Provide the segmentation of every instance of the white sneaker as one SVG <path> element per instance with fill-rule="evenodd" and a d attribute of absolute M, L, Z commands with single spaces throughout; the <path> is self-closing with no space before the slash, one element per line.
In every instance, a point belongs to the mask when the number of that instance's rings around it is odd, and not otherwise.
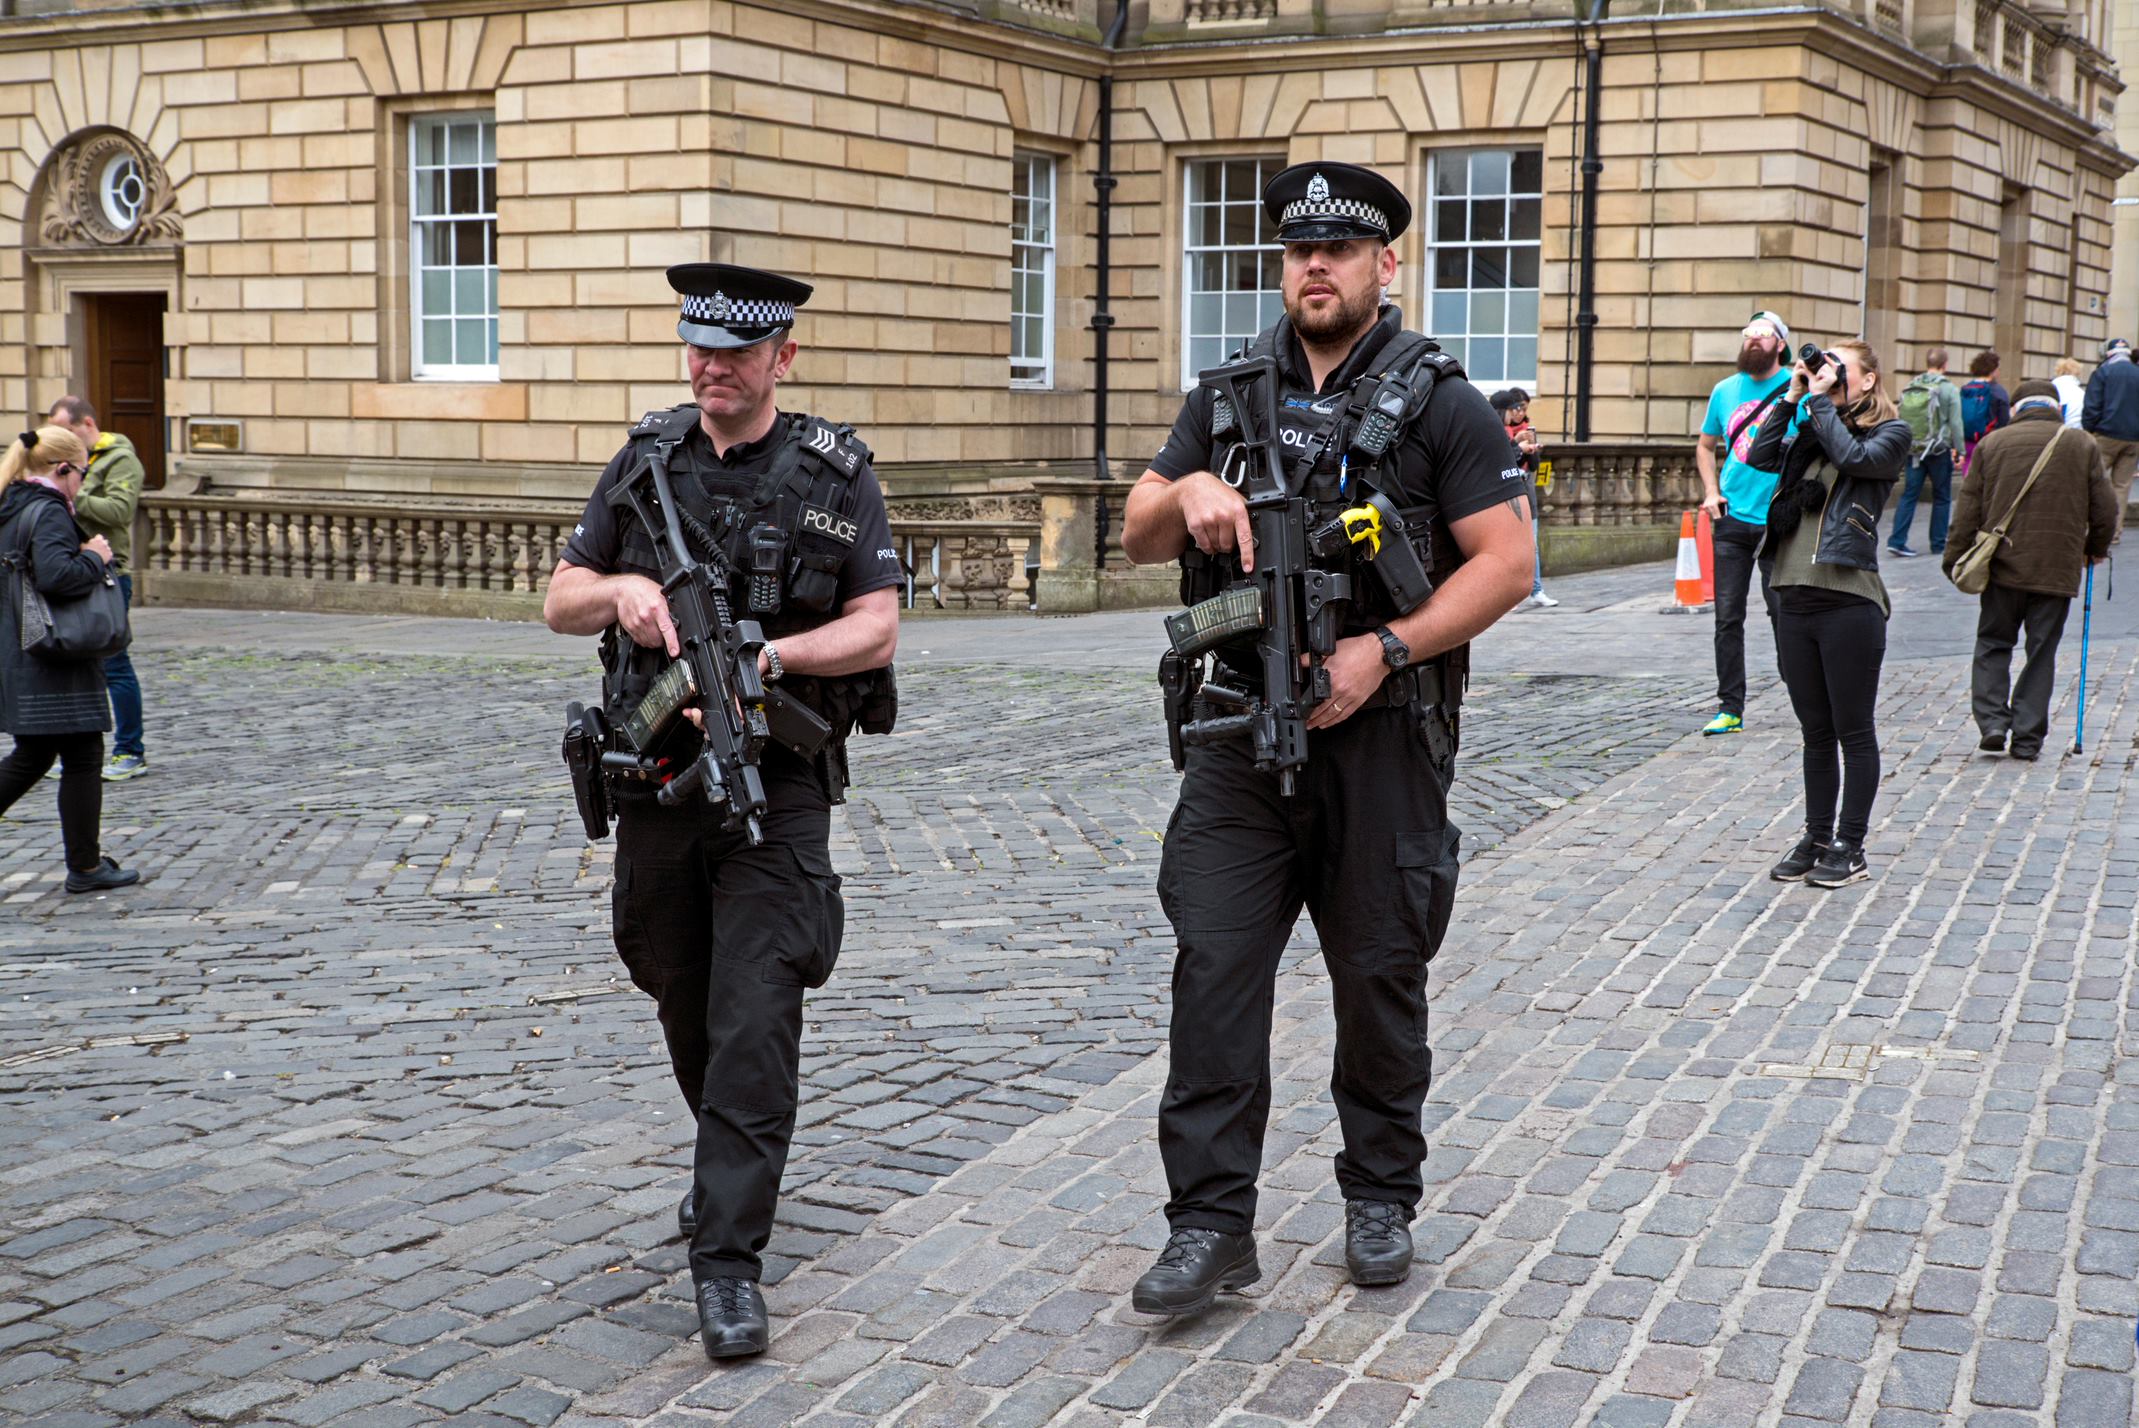
<path fill-rule="evenodd" d="M 1528 598 L 1528 604 L 1535 608 L 1555 608 L 1561 603 L 1540 589 Z"/>

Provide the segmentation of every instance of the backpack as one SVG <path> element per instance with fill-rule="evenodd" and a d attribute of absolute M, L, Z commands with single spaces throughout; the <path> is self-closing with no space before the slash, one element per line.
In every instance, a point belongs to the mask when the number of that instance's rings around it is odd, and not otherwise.
<path fill-rule="evenodd" d="M 1961 387 L 1961 403 L 1965 438 L 1972 446 L 1993 428 L 1991 385 L 1987 379 L 1976 379 Z"/>
<path fill-rule="evenodd" d="M 1904 390 L 1898 404 L 1899 417 L 1907 424 L 1910 433 L 1912 457 L 1919 459 L 1932 453 L 1937 425 L 1937 380 L 1927 373 L 1914 379 Z"/>

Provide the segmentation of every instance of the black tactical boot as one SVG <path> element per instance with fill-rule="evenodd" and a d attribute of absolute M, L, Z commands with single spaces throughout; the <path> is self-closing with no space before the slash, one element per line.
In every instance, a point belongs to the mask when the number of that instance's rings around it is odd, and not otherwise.
<path fill-rule="evenodd" d="M 696 1196 L 696 1188 L 694 1184 L 684 1192 L 677 1211 L 677 1224 L 680 1236 L 687 1242 L 694 1238 L 697 1225 Z"/>
<path fill-rule="evenodd" d="M 1395 1285 L 1406 1278 L 1413 1260 L 1413 1241 L 1409 1230 L 1410 1212 L 1398 1204 L 1369 1200 L 1346 1201 L 1346 1262 L 1351 1279 L 1357 1286 Z"/>
<path fill-rule="evenodd" d="M 1868 865 L 1861 843 L 1837 838 L 1833 844 L 1823 852 L 1818 862 L 1804 880 L 1810 885 L 1825 888 L 1839 887 L 1869 877 Z"/>
<path fill-rule="evenodd" d="M 1252 1233 L 1232 1234 L 1201 1228 L 1175 1228 L 1153 1268 L 1138 1280 L 1132 1292 L 1132 1307 L 1140 1313 L 1173 1316 L 1194 1314 L 1208 1307 L 1218 1292 L 1251 1284 L 1261 1277 Z"/>
<path fill-rule="evenodd" d="M 696 1296 L 704 1351 L 709 1359 L 754 1355 L 766 1350 L 769 1334 L 767 1310 L 756 1282 L 737 1277 L 721 1277 L 696 1285 Z"/>
<path fill-rule="evenodd" d="M 121 868 L 111 857 L 101 857 L 97 867 L 90 870 L 69 870 L 65 880 L 65 891 L 71 894 L 105 891 L 136 884 L 140 878 L 138 871 Z"/>
<path fill-rule="evenodd" d="M 1828 850 L 1828 843 L 1808 835 L 1801 839 L 1795 848 L 1771 869 L 1771 879 L 1778 881 L 1802 881 Z"/>

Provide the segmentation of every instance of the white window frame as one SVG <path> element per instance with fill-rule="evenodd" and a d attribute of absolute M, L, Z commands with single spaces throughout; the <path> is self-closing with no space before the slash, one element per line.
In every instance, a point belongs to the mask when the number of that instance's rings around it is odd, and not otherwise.
<path fill-rule="evenodd" d="M 1429 157 L 1425 199 L 1427 243 L 1424 280 L 1427 297 L 1422 326 L 1429 336 L 1459 352 L 1469 370 L 1473 334 L 1469 318 L 1469 294 L 1485 290 L 1465 285 L 1465 323 L 1462 333 L 1443 331 L 1439 316 L 1439 297 L 1459 290 L 1439 286 L 1438 254 L 1445 249 L 1506 248 L 1511 254 L 1509 282 L 1500 292 L 1533 291 L 1513 286 L 1512 255 L 1517 248 L 1532 248 L 1537 255 L 1538 328 L 1542 327 L 1543 270 L 1542 245 L 1542 215 L 1543 179 L 1542 146 L 1530 144 L 1492 144 L 1434 151 Z M 1472 189 L 1468 169 L 1473 155 L 1496 152 L 1510 156 L 1510 183 L 1502 198 L 1510 202 L 1507 230 L 1501 238 L 1480 240 L 1470 236 L 1470 204 L 1479 197 Z M 1503 366 L 1499 377 L 1472 370 L 1473 379 L 1486 386 L 1520 385 L 1536 392 L 1540 362 L 1536 352 L 1542 332 L 1520 334 L 1510 330 L 1509 317 L 1504 313 L 1500 333 L 1485 333 L 1486 339 L 1503 341 Z M 1461 162 L 1466 169 L 1461 200 L 1466 206 L 1466 236 L 1459 240 L 1443 239 L 1440 230 L 1440 181 L 1443 164 Z M 1516 193 L 1512 176 L 1515 154 L 1534 151 L 1540 154 L 1539 191 Z M 1539 233 L 1535 239 L 1513 237 L 1513 199 L 1533 199 L 1539 204 Z M 1531 368 L 1519 373 L 1505 361 L 1507 341 L 1526 336 L 1533 342 Z"/>
<path fill-rule="evenodd" d="M 411 378 L 418 381 L 494 382 L 500 379 L 498 362 L 425 362 L 424 325 L 427 316 L 463 320 L 468 317 L 454 309 L 444 314 L 426 313 L 425 300 L 424 228 L 429 225 L 486 222 L 490 225 L 488 276 L 486 284 L 488 311 L 482 315 L 494 332 L 498 321 L 495 190 L 495 118 L 491 112 L 470 110 L 411 116 L 408 125 L 408 272 Z M 478 166 L 491 169 L 492 207 L 487 211 L 425 215 L 417 193 L 424 174 L 440 171 L 438 166 L 421 163 L 419 146 L 424 137 L 440 128 L 479 125 Z M 469 266 L 456 262 L 449 271 L 462 273 Z"/>
<path fill-rule="evenodd" d="M 1012 293 L 1012 350 L 1010 360 L 1010 386 L 1022 390 L 1046 390 L 1054 386 L 1056 335 L 1054 317 L 1056 294 L 1056 261 L 1059 208 L 1059 158 L 1046 152 L 1019 150 L 1013 156 Z M 1037 270 L 1041 276 L 1042 296 L 1039 311 L 1023 311 L 1018 308 L 1019 276 Z M 1037 319 L 1040 333 L 1038 360 L 1016 352 L 1016 325 L 1019 318 Z M 1047 217 L 1044 230 L 1019 230 L 1015 222 L 1015 202 L 1026 198 L 1028 215 L 1034 202 L 1044 202 Z"/>
<path fill-rule="evenodd" d="M 1197 384 L 1197 365 L 1192 355 L 1197 334 L 1192 322 L 1194 298 L 1204 292 L 1195 285 L 1196 259 L 1210 253 L 1283 252 L 1283 245 L 1275 240 L 1274 230 L 1268 243 L 1245 244 L 1196 244 L 1198 208 L 1211 206 L 1211 200 L 1197 201 L 1196 184 L 1198 172 L 1214 171 L 1222 177 L 1216 201 L 1220 205 L 1241 200 L 1225 191 L 1222 180 L 1226 164 L 1251 162 L 1257 165 L 1255 193 L 1249 196 L 1255 204 L 1259 232 L 1269 224 L 1261 209 L 1260 190 L 1270 177 L 1286 165 L 1282 156 L 1248 154 L 1200 156 L 1183 163 L 1182 250 L 1180 328 L 1181 391 L 1187 392 Z M 1255 288 L 1255 297 L 1276 299 L 1282 312 L 1281 291 Z M 1237 335 L 1225 331 L 1221 322 L 1220 339 L 1230 339 Z M 1242 342 L 1256 333 L 1237 334 Z M 1239 344 L 1233 343 L 1227 346 L 1227 356 Z"/>

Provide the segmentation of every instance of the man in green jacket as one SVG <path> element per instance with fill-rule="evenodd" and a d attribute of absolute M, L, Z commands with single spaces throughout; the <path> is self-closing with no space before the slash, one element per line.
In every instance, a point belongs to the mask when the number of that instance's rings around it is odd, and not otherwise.
<path fill-rule="evenodd" d="M 1897 399 L 1900 414 L 1911 426 L 1912 445 L 1905 479 L 1896 505 L 1888 552 L 1902 558 L 1919 554 L 1907 544 L 1922 489 L 1928 479 L 1933 501 L 1928 544 L 1932 555 L 1942 555 L 1947 547 L 1955 455 L 1963 449 L 1965 434 L 1959 389 L 1945 376 L 1950 354 L 1941 346 L 1928 352 L 1925 372 L 1913 380 Z"/>
<path fill-rule="evenodd" d="M 101 432 L 95 407 L 84 398 L 68 394 L 52 404 L 47 420 L 73 431 L 89 452 L 89 468 L 75 502 L 75 519 L 91 535 L 104 537 L 112 551 L 112 566 L 129 607 L 132 593 L 130 553 L 132 523 L 144 481 L 144 469 L 131 441 L 122 434 Z M 105 672 L 114 711 L 113 753 L 102 774 L 105 781 L 121 781 L 145 775 L 150 770 L 145 757 L 140 686 L 128 654 L 123 651 L 105 662 Z"/>

